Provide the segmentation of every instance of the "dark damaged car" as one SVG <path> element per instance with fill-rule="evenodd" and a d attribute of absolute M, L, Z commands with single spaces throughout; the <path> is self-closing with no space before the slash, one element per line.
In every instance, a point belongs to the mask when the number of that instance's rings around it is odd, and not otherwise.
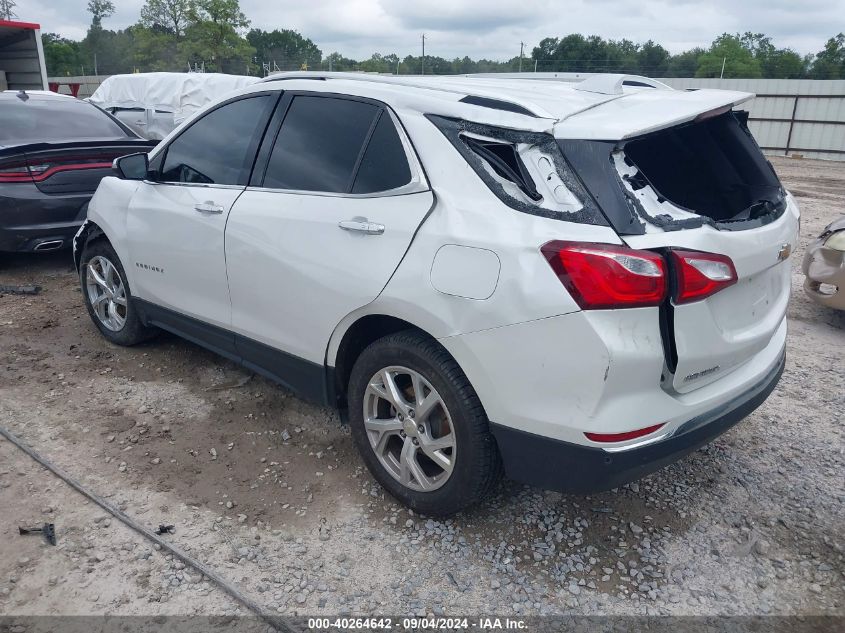
<path fill-rule="evenodd" d="M 0 91 L 0 251 L 48 251 L 70 246 L 73 236 L 85 219 L 89 201 L 103 177 L 113 174 L 111 166 L 114 159 L 125 154 L 149 151 L 157 142 L 141 139 L 127 127 L 94 105 L 68 96 L 47 92 Z"/>

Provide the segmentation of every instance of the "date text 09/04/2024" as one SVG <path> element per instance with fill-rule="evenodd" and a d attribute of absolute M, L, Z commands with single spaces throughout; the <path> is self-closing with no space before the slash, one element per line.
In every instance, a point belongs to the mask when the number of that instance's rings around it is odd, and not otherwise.
<path fill-rule="evenodd" d="M 375 617 L 360 618 L 350 617 L 340 618 L 308 618 L 308 629 L 313 631 L 348 630 L 410 630 L 414 631 L 425 630 L 465 630 L 469 629 L 486 630 L 525 630 L 527 626 L 525 621 L 518 619 L 490 617 L 481 617 L 474 619 L 463 617 L 450 618 L 446 617 L 431 618 L 427 617 L 407 617 L 403 618 Z"/>

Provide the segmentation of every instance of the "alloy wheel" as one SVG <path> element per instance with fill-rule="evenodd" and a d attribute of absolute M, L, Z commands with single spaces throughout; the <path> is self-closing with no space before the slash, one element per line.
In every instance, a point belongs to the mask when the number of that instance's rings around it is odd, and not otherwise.
<path fill-rule="evenodd" d="M 119 331 L 125 326 L 127 315 L 127 301 L 125 285 L 117 268 L 110 260 L 103 256 L 97 255 L 90 260 L 86 267 L 86 287 L 89 301 L 93 311 L 102 325 L 111 331 Z"/>
<path fill-rule="evenodd" d="M 447 482 L 453 471 L 456 457 L 456 436 L 450 414 L 443 400 L 432 384 L 416 371 L 400 366 L 391 366 L 380 370 L 369 380 L 364 399 L 364 427 L 372 449 L 387 472 L 404 486 L 416 491 L 429 492 L 440 488 Z"/>

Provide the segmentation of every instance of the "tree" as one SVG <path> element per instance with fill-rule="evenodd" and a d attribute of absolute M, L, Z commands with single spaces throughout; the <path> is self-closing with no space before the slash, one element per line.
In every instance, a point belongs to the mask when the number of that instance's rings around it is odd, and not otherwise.
<path fill-rule="evenodd" d="M 760 33 L 745 32 L 739 39 L 743 46 L 751 52 L 755 59 L 759 61 L 763 78 L 799 78 L 805 76 L 806 65 L 802 57 L 791 49 L 786 48 L 778 49 L 771 43 L 771 38 Z"/>
<path fill-rule="evenodd" d="M 0 0 L 0 19 L 11 20 L 15 19 L 18 17 L 14 11 L 16 4 L 15 0 Z"/>
<path fill-rule="evenodd" d="M 89 0 L 88 5 L 88 12 L 92 14 L 92 29 L 102 29 L 102 20 L 109 17 L 114 14 L 115 8 L 111 0 Z"/>
<path fill-rule="evenodd" d="M 240 9 L 238 0 L 193 0 L 188 15 L 190 25 L 185 29 L 186 41 L 181 47 L 182 54 L 187 55 L 188 61 L 204 63 L 206 69 L 222 72 L 231 71 L 244 72 L 255 50 L 238 32 L 249 26 L 249 21 Z"/>
<path fill-rule="evenodd" d="M 150 29 L 163 28 L 177 38 L 182 37 L 188 24 L 192 8 L 192 0 L 147 0 L 141 11 L 140 23 Z"/>
<path fill-rule="evenodd" d="M 114 4 L 109 0 L 89 0 L 88 5 L 88 10 L 92 17 L 92 22 L 85 39 L 82 41 L 83 54 L 83 58 L 88 58 L 94 70 L 95 74 L 99 74 L 100 69 L 98 55 L 100 55 L 104 39 L 107 37 L 102 26 L 102 20 L 112 15 L 115 10 Z"/>
<path fill-rule="evenodd" d="M 348 71 L 357 70 L 358 62 L 352 59 L 343 57 L 339 52 L 333 52 L 322 61 L 323 70 L 338 71 Z"/>
<path fill-rule="evenodd" d="M 361 61 L 358 65 L 359 69 L 366 72 L 391 73 L 396 73 L 399 60 L 397 55 L 393 54 L 389 55 L 382 55 L 378 53 L 374 53 L 369 59 Z"/>
<path fill-rule="evenodd" d="M 309 68 L 318 67 L 322 59 L 322 52 L 312 40 L 304 37 L 295 30 L 281 29 L 268 32 L 257 29 L 251 29 L 245 39 L 255 50 L 255 57 L 258 64 L 268 63 L 271 70 L 298 70 L 305 66 Z"/>
<path fill-rule="evenodd" d="M 666 76 L 671 77 L 685 77 L 689 78 L 695 76 L 699 66 L 699 58 L 705 53 L 704 49 L 698 47 L 673 56 L 669 60 Z"/>
<path fill-rule="evenodd" d="M 834 79 L 845 78 L 845 33 L 840 33 L 827 41 L 823 50 L 817 53 L 811 67 L 810 74 L 814 79 Z"/>
<path fill-rule="evenodd" d="M 735 77 L 758 78 L 762 76 L 760 61 L 754 57 L 754 53 L 743 42 L 741 36 L 724 33 L 713 41 L 710 49 L 699 58 L 699 65 L 695 77 L 718 77 L 723 76 L 727 78 Z M 724 65 L 724 72 L 721 71 Z"/>
<path fill-rule="evenodd" d="M 45 58 L 45 65 L 49 76 L 79 74 L 83 65 L 81 52 L 79 43 L 62 37 L 54 33 L 43 33 L 41 37 Z"/>
<path fill-rule="evenodd" d="M 647 76 L 658 77 L 665 77 L 668 71 L 671 55 L 664 47 L 649 40 L 639 48 L 637 59 L 640 73 Z"/>

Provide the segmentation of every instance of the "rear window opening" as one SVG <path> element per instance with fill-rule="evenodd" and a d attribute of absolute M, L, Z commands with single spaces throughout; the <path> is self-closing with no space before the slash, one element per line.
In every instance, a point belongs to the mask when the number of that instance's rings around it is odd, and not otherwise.
<path fill-rule="evenodd" d="M 668 202 L 681 209 L 720 222 L 734 222 L 757 219 L 767 215 L 778 215 L 785 207 L 784 191 L 773 169 L 760 150 L 738 113 L 729 112 L 718 116 L 661 131 L 626 143 L 623 149 L 626 163 L 636 168 L 638 173 L 624 176 L 632 190 L 637 191 L 649 186 L 654 190 L 658 203 Z"/>
<path fill-rule="evenodd" d="M 516 211 L 542 217 L 595 225 L 608 226 L 608 221 L 562 154 L 555 138 L 546 132 L 505 128 L 469 121 L 429 114 L 425 115 L 444 135 L 486 186 L 503 203 Z"/>
<path fill-rule="evenodd" d="M 541 201 L 543 197 L 538 191 L 532 178 L 518 153 L 516 145 L 511 143 L 484 140 L 466 136 L 461 137 L 472 151 L 489 164 L 496 174 L 514 185 L 529 198 L 534 201 Z"/>

